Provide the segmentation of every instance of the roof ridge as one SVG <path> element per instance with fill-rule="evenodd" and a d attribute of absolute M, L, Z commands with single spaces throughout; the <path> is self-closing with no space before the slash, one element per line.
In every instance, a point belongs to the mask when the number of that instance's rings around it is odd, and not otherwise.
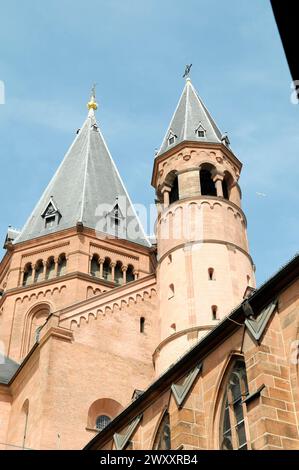
<path fill-rule="evenodd" d="M 81 210 L 79 218 L 79 222 L 83 222 L 84 205 L 85 199 L 86 188 L 87 176 L 88 165 L 90 149 L 90 142 L 91 122 L 91 118 L 90 113 L 87 118 L 87 121 L 90 121 L 90 125 L 88 129 L 87 140 L 87 145 L 85 157 L 85 167 L 83 185 L 82 193 L 82 197 Z"/>

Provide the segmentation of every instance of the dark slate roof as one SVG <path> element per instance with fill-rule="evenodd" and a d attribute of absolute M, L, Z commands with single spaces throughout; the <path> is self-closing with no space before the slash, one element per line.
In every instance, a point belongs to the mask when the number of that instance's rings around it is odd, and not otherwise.
<path fill-rule="evenodd" d="M 4 384 L 8 384 L 10 380 L 13 376 L 19 367 L 19 364 L 14 361 L 6 356 L 2 356 L 0 353 L 0 383 Z"/>
<path fill-rule="evenodd" d="M 191 82 L 190 78 L 188 78 L 178 104 L 157 155 L 161 155 L 172 147 L 184 141 L 220 143 L 222 142 L 223 135 L 216 124 Z M 205 131 L 205 137 L 198 137 L 197 130 L 200 128 Z M 171 145 L 168 144 L 169 135 L 175 135 L 175 142 Z"/>
<path fill-rule="evenodd" d="M 105 204 L 107 212 L 112 211 L 118 199 L 119 208 L 122 214 L 129 214 L 123 227 L 124 231 L 120 237 L 145 246 L 151 246 L 145 234 L 120 176 L 96 121 L 93 109 L 90 109 L 88 116 L 66 154 L 63 160 L 23 228 L 20 234 L 13 242 L 17 243 L 76 226 L 78 222 L 87 227 L 94 229 L 98 227 L 99 217 L 95 210 L 101 204 Z M 46 228 L 44 217 L 50 204 L 50 210 L 54 208 L 58 215 L 59 223 L 53 227 Z M 128 226 L 135 228 L 129 234 Z M 105 231 L 101 225 L 100 232 Z"/>

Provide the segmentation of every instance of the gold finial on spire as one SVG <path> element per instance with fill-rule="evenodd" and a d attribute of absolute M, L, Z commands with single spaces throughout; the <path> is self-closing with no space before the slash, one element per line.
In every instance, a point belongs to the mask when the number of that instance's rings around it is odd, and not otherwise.
<path fill-rule="evenodd" d="M 90 111 L 92 109 L 97 111 L 98 105 L 96 101 L 96 84 L 93 84 L 91 92 L 91 96 L 90 100 L 87 105 L 87 107 Z"/>

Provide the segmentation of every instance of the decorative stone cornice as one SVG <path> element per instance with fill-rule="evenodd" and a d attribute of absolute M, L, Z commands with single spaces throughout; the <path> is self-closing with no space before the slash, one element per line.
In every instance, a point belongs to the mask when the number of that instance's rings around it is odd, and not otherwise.
<path fill-rule="evenodd" d="M 65 242 L 53 245 L 49 247 L 49 245 L 47 245 L 47 247 L 29 252 L 25 252 L 22 256 L 22 259 L 25 258 L 31 257 L 42 253 L 47 253 L 48 251 L 51 255 L 53 252 L 53 251 L 59 248 L 69 246 L 70 244 L 69 240 L 68 242 Z"/>

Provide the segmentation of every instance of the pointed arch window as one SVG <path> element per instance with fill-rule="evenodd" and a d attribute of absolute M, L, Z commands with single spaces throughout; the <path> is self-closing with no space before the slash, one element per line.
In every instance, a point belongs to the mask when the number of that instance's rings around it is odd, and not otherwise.
<path fill-rule="evenodd" d="M 155 450 L 170 450 L 171 448 L 171 437 L 170 424 L 169 413 L 165 412 L 157 432 L 153 448 Z"/>
<path fill-rule="evenodd" d="M 244 450 L 248 449 L 248 441 L 246 433 L 245 419 L 246 415 L 246 406 L 244 400 L 248 394 L 248 388 L 245 364 L 243 359 L 238 359 L 235 362 L 229 374 L 226 385 L 222 406 L 222 416 L 220 426 L 220 446 L 221 450 L 231 450 L 235 449 Z"/>

